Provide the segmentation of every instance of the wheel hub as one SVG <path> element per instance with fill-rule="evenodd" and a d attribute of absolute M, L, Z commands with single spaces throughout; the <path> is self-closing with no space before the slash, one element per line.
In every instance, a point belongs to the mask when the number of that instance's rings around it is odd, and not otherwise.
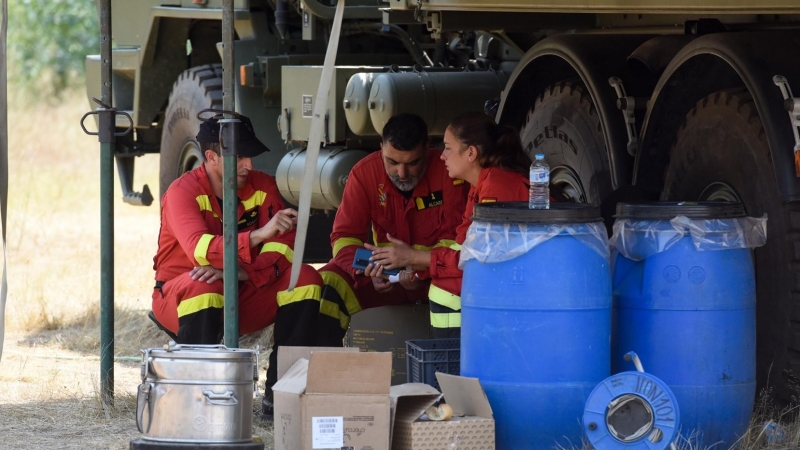
<path fill-rule="evenodd" d="M 551 169 L 550 178 L 551 183 L 560 188 L 568 199 L 573 202 L 582 203 L 586 203 L 586 195 L 579 177 L 569 166 L 559 166 Z"/>
<path fill-rule="evenodd" d="M 742 201 L 740 197 L 734 188 L 728 184 L 723 182 L 713 182 L 706 187 L 701 193 L 698 199 L 700 201 L 718 201 L 737 202 L 741 203 Z"/>

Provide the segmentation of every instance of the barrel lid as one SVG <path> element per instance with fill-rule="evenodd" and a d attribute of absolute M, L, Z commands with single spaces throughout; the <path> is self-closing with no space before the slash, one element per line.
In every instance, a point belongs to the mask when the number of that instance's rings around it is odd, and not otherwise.
<path fill-rule="evenodd" d="M 650 374 L 641 372 L 623 372 L 607 378 L 594 388 L 587 400 L 584 411 L 583 424 L 587 437 L 594 447 L 610 450 L 636 449 L 647 450 L 664 450 L 676 439 L 680 428 L 680 413 L 676 398 L 665 382 Z"/>
<path fill-rule="evenodd" d="M 737 202 L 644 202 L 642 203 L 618 203 L 615 218 L 620 219 L 659 220 L 669 220 L 679 215 L 694 219 L 724 219 L 742 217 L 746 215 L 742 204 Z"/>
<path fill-rule="evenodd" d="M 561 202 L 551 203 L 549 209 L 529 209 L 528 202 L 499 202 L 478 204 L 474 206 L 472 220 L 483 222 L 510 223 L 539 224 L 586 223 L 602 221 L 599 207 L 578 203 Z"/>

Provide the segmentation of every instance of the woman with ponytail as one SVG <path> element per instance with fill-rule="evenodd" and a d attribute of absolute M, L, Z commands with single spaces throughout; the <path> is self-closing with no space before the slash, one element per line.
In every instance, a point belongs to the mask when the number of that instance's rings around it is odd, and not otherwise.
<path fill-rule="evenodd" d="M 514 128 L 497 125 L 491 117 L 479 112 L 468 112 L 453 119 L 444 134 L 444 149 L 441 156 L 454 183 L 467 182 L 471 187 L 461 225 L 457 229 L 456 241 L 436 247 L 429 251 L 414 249 L 402 242 L 391 239 L 395 247 L 373 247 L 373 260 L 387 268 L 402 268 L 410 266 L 417 270 L 428 269 L 432 280 L 429 295 L 433 338 L 460 337 L 461 315 L 461 284 L 463 273 L 458 267 L 459 253 L 470 225 L 474 205 L 481 203 L 517 201 L 528 201 L 529 193 L 528 173 L 531 161 L 522 147 L 518 133 Z"/>

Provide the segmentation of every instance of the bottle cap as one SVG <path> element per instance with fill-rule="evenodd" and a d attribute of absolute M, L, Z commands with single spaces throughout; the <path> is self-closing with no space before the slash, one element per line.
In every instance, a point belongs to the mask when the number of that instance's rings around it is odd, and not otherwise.
<path fill-rule="evenodd" d="M 545 155 L 542 153 L 536 153 L 535 156 L 536 159 L 544 159 Z"/>

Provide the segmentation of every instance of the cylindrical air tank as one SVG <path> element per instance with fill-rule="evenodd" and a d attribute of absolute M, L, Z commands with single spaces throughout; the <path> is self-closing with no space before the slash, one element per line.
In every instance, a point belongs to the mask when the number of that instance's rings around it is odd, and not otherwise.
<path fill-rule="evenodd" d="M 507 77 L 504 72 L 488 71 L 463 71 L 435 70 L 431 71 L 392 72 L 379 74 L 373 73 L 362 73 L 354 75 L 349 81 L 343 103 L 348 126 L 356 135 L 375 135 L 381 133 L 384 125 L 393 115 L 403 112 L 409 112 L 421 115 L 428 125 L 430 135 L 442 136 L 451 119 L 464 112 L 471 111 L 483 111 L 485 101 L 499 97 L 507 82 Z M 369 88 L 369 95 L 365 106 L 364 94 Z M 371 125 L 367 124 L 367 111 Z"/>

